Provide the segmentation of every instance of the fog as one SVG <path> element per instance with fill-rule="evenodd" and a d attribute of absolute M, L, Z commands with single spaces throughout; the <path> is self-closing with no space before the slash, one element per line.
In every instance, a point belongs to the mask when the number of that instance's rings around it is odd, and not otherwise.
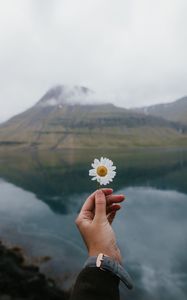
<path fill-rule="evenodd" d="M 16 0 L 0 0 L 0 41 L 1 45 L 0 66 L 0 78 L 1 82 L 0 97 L 0 121 L 5 120 L 15 114 L 27 109 L 38 101 L 48 89 L 58 84 L 86 86 L 100 96 L 96 99 L 109 100 L 119 106 L 132 107 L 172 101 L 187 94 L 186 82 L 187 74 L 187 61 L 186 57 L 187 49 L 187 20 L 186 16 L 187 6 L 186 0 L 120 0 L 116 1 L 98 0 Z"/>

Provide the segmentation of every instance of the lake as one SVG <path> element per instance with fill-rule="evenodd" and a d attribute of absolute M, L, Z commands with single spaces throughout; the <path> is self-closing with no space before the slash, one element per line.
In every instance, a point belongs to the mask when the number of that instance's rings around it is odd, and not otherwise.
<path fill-rule="evenodd" d="M 90 180 L 88 173 L 90 165 L 95 157 L 99 157 L 103 155 L 112 159 L 117 167 L 117 175 L 114 181 L 110 186 L 114 189 L 115 193 L 122 193 L 126 194 L 126 200 L 114 223 L 114 228 L 121 251 L 124 259 L 124 263 L 134 280 L 135 286 L 134 291 L 129 291 L 121 285 L 121 299 L 152 300 L 158 300 L 187 299 L 187 177 L 187 150 L 182 149 L 138 150 L 102 150 L 95 151 L 87 150 L 52 152 L 42 152 L 5 154 L 0 154 L 0 239 L 14 245 L 20 245 L 33 260 L 41 263 L 41 270 L 50 276 L 56 279 L 57 283 L 64 288 L 69 288 L 80 270 L 87 256 L 87 252 L 74 223 L 77 214 L 87 196 L 97 188 L 96 183 Z M 41 262 L 44 256 L 51 258 L 45 262 Z"/>

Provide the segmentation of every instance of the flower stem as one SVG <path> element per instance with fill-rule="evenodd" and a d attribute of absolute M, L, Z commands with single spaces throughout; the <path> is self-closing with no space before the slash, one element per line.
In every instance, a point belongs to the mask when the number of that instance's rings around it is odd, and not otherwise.
<path fill-rule="evenodd" d="M 97 182 L 97 189 L 100 189 L 100 184 L 101 183 Z"/>

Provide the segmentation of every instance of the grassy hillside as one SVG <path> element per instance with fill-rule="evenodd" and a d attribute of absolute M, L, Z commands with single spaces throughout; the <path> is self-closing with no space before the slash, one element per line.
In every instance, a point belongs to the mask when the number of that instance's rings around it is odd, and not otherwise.
<path fill-rule="evenodd" d="M 91 105 L 70 104 L 62 102 L 53 105 L 49 104 L 49 95 L 47 98 L 43 97 L 37 104 L 28 110 L 12 118 L 7 122 L 0 126 L 0 148 L 5 149 L 34 148 L 38 149 L 91 148 L 98 148 L 105 147 L 109 148 L 126 147 L 139 147 L 172 146 L 183 146 L 187 145 L 187 126 L 176 122 L 165 120 L 162 118 L 135 112 L 114 106 L 113 104 Z M 59 94 L 57 99 L 59 102 Z"/>

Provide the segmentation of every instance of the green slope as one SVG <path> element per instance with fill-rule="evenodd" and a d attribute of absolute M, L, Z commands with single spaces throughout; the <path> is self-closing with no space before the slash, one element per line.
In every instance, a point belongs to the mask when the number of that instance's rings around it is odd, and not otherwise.
<path fill-rule="evenodd" d="M 91 105 L 69 104 L 65 103 L 62 105 L 43 105 L 45 99 L 42 98 L 42 105 L 39 103 L 28 110 L 12 118 L 4 124 L 0 126 L 0 149 L 7 149 L 32 148 L 43 149 L 82 148 L 99 148 L 103 147 L 112 148 L 120 147 L 175 146 L 183 146 L 187 145 L 187 126 L 178 123 L 165 120 L 164 119 L 135 112 L 114 106 L 113 104 Z"/>

